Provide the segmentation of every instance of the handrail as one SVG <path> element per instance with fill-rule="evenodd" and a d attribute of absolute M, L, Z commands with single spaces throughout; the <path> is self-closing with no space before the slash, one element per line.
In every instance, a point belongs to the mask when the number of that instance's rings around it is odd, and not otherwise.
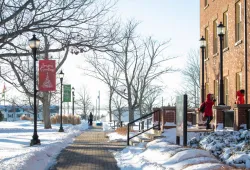
<path fill-rule="evenodd" d="M 127 126 L 128 130 L 127 128 L 127 144 L 129 147 L 129 140 L 149 130 L 153 128 L 158 127 L 158 130 L 160 130 L 160 112 L 161 114 L 160 110 L 155 110 L 157 111 L 152 112 L 137 119 L 128 123 Z M 154 126 L 150 128 L 149 129 L 147 125 L 147 129 L 142 131 L 142 132 L 139 133 L 131 137 L 129 137 L 130 127 L 130 125 L 149 116 L 154 115 L 152 114 L 159 112 L 158 113 L 158 125 L 152 125 Z"/>
<path fill-rule="evenodd" d="M 142 131 L 142 132 L 139 133 L 128 139 L 131 139 L 137 136 L 150 130 L 156 127 L 158 127 L 158 125 L 156 125 L 152 127 Z"/>
<path fill-rule="evenodd" d="M 143 119 L 144 118 L 153 114 L 158 111 L 158 110 L 154 112 L 152 112 L 139 118 L 135 120 L 128 123 L 128 124 L 132 124 L 138 121 L 139 120 Z"/>

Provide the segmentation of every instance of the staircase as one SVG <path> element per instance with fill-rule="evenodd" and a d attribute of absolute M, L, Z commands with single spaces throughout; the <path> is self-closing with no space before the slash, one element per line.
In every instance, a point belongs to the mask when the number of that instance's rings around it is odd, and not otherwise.
<path fill-rule="evenodd" d="M 137 119 L 128 123 L 127 128 L 127 143 L 128 147 L 130 145 L 134 146 L 142 142 L 149 142 L 157 138 L 162 138 L 163 136 L 161 135 L 162 133 L 160 129 L 160 125 L 161 119 L 160 121 L 161 115 L 161 111 L 159 110 L 152 112 Z M 157 114 L 158 120 L 154 120 L 154 122 L 152 121 L 155 114 Z"/>

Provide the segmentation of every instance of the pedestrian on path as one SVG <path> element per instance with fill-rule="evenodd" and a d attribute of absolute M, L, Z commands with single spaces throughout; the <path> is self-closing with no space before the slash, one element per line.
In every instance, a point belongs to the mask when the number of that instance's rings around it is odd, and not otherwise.
<path fill-rule="evenodd" d="M 245 104 L 244 93 L 245 95 L 245 91 L 246 90 L 242 89 L 236 92 L 236 100 L 235 104 Z"/>
<path fill-rule="evenodd" d="M 211 120 L 212 122 L 213 117 L 213 113 L 212 108 L 216 100 L 215 98 L 214 100 L 214 95 L 209 93 L 208 95 L 207 93 L 207 97 L 206 101 L 201 104 L 200 108 L 205 108 L 203 109 L 199 109 L 201 110 L 205 110 L 203 111 L 202 111 L 204 115 L 204 116 L 206 119 L 206 129 L 211 129 L 210 124 Z"/>
<path fill-rule="evenodd" d="M 91 111 L 88 119 L 88 122 L 91 127 L 92 126 L 93 116 L 92 112 Z"/>

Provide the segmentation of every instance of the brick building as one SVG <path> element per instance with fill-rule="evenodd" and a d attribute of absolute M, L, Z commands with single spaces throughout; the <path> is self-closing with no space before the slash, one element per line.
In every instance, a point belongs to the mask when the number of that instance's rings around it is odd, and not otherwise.
<path fill-rule="evenodd" d="M 244 89 L 249 92 L 250 81 L 248 81 L 249 75 L 249 71 L 246 74 L 246 70 L 249 70 L 250 70 L 250 49 L 249 45 L 250 41 L 250 35 L 247 37 L 247 41 L 245 41 L 247 34 L 250 34 L 250 17 L 249 13 L 245 14 L 245 6 L 246 0 L 200 0 L 200 33 L 206 40 L 207 45 L 205 52 L 205 95 L 208 93 L 212 93 L 216 95 L 218 105 L 219 89 L 219 75 L 220 53 L 219 38 L 217 34 L 217 26 L 221 21 L 226 28 L 226 32 L 224 36 L 223 51 L 223 59 L 224 95 L 224 102 L 226 105 L 233 106 L 236 96 L 236 91 L 240 89 Z M 248 0 L 247 9 L 248 12 L 250 10 L 250 2 Z M 250 96 L 248 92 L 246 99 L 247 103 L 250 103 L 248 99 Z M 245 24 L 246 24 L 247 28 L 245 30 Z M 245 34 L 246 30 L 249 32 Z M 244 23 L 247 19 L 248 22 Z M 244 48 L 248 46 L 248 49 Z M 248 42 L 248 45 L 245 44 Z"/>

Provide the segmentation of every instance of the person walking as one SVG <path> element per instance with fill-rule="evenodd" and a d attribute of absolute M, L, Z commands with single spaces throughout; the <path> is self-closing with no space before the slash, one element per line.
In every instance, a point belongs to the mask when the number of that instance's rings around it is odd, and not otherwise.
<path fill-rule="evenodd" d="M 245 91 L 246 90 L 242 89 L 236 92 L 236 100 L 235 104 L 245 104 L 244 93 L 245 95 Z"/>
<path fill-rule="evenodd" d="M 216 100 L 215 98 L 214 100 L 214 95 L 209 93 L 208 95 L 207 93 L 207 97 L 206 101 L 201 104 L 200 108 L 204 108 L 202 109 L 201 109 L 204 115 L 205 118 L 206 116 L 206 129 L 213 129 L 210 127 L 210 123 L 213 118 L 213 113 L 212 108 Z"/>
<path fill-rule="evenodd" d="M 93 116 L 92 112 L 91 111 L 89 117 L 88 121 L 90 126 L 92 126 Z"/>

